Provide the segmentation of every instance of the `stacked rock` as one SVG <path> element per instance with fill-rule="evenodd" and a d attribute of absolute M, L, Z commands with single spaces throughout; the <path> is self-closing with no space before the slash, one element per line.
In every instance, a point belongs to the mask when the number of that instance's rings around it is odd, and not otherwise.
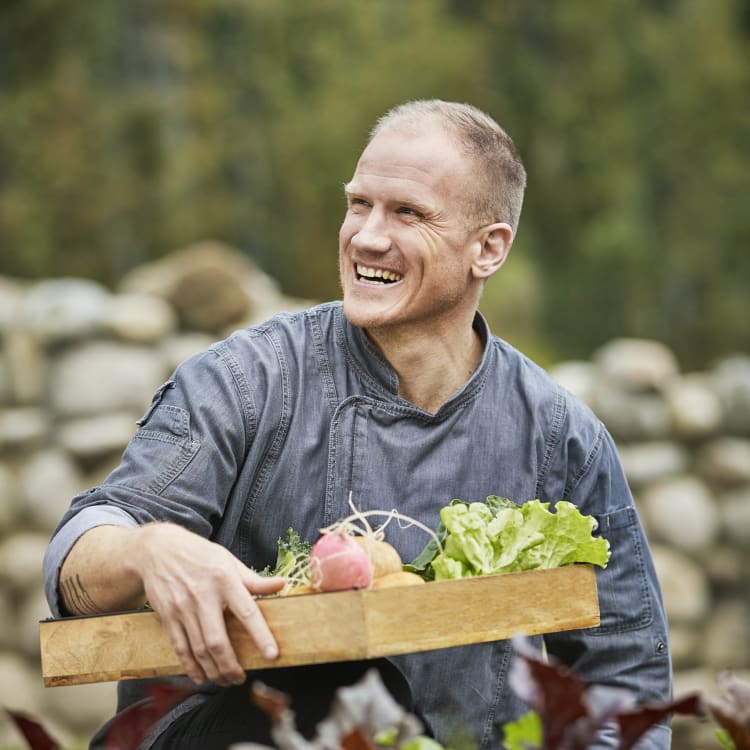
<path fill-rule="evenodd" d="M 281 310 L 295 311 L 310 303 L 283 296 L 275 283 L 239 252 L 211 241 L 174 253 L 161 261 L 134 270 L 113 292 L 89 280 L 62 278 L 29 283 L 0 277 L 0 705 L 39 717 L 67 747 L 72 738 L 89 736 L 114 711 L 114 683 L 44 689 L 41 677 L 38 622 L 50 616 L 42 590 L 41 563 L 48 540 L 74 494 L 99 483 L 115 467 L 154 391 L 181 361 L 242 326 L 261 321 Z M 4 714 L 0 712 L 0 747 L 19 744 L 19 738 Z"/>
<path fill-rule="evenodd" d="M 237 251 L 215 243 L 201 243 L 131 272 L 114 291 L 82 279 L 53 279 L 31 283 L 0 277 L 0 692 L 0 705 L 40 717 L 64 744 L 89 734 L 114 711 L 113 683 L 46 689 L 42 686 L 37 623 L 49 615 L 41 584 L 41 562 L 50 535 L 75 493 L 100 482 L 117 463 L 153 393 L 179 362 L 235 329 L 264 319 L 281 310 L 298 310 L 310 302 L 285 297 L 274 282 Z M 586 401 L 614 435 L 653 547 L 669 616 L 678 695 L 694 689 L 714 691 L 716 672 L 729 667 L 741 675 L 750 668 L 750 580 L 746 574 L 750 560 L 750 355 L 738 354 L 712 364 L 702 373 L 682 373 L 673 352 L 656 341 L 614 340 L 595 352 L 590 361 L 560 363 L 551 372 L 561 383 Z M 3 715 L 0 719 L 0 748 L 20 741 Z M 700 741 L 683 737 L 674 746 L 699 747 Z M 696 721 L 680 731 L 694 731 Z"/>
<path fill-rule="evenodd" d="M 590 362 L 563 362 L 551 372 L 562 384 L 585 400 L 612 432 L 650 540 L 668 611 L 675 676 L 675 694 L 682 695 L 693 690 L 717 693 L 716 674 L 728 668 L 740 676 L 750 674 L 750 522 L 750 356 L 738 354 L 717 361 L 703 372 L 681 373 L 673 353 L 660 342 L 628 339 L 613 340 L 594 353 Z M 713 725 L 675 719 L 675 747 L 714 746 Z"/>

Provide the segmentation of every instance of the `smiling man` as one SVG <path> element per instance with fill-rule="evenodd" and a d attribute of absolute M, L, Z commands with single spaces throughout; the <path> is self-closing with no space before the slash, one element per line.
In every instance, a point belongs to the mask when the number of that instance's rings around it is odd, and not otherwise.
<path fill-rule="evenodd" d="M 353 178 L 346 186 L 347 212 L 340 231 L 340 266 L 345 315 L 349 322 L 365 329 L 399 375 L 399 395 L 432 413 L 465 383 L 482 357 L 483 345 L 473 323 L 484 281 L 502 265 L 511 247 L 515 217 L 501 205 L 480 217 L 474 196 L 486 165 L 468 156 L 463 147 L 456 149 L 460 121 L 446 129 L 433 104 L 423 103 L 398 111 L 381 121 L 360 159 Z M 524 178 L 523 169 L 508 138 L 498 128 L 496 147 L 508 153 L 501 163 L 509 165 L 513 178 L 508 188 L 517 192 L 512 201 L 520 207 Z"/>
<path fill-rule="evenodd" d="M 343 299 L 242 330 L 181 365 L 155 395 L 117 469 L 101 485 L 75 498 L 51 541 L 44 567 L 48 598 L 55 615 L 112 611 L 149 602 L 157 612 L 196 691 L 155 726 L 141 748 L 222 748 L 242 740 L 269 741 L 265 720 L 248 706 L 245 676 L 225 632 L 224 611 L 234 612 L 271 663 L 279 650 L 252 597 L 277 591 L 283 582 L 253 572 L 275 562 L 277 540 L 290 527 L 311 542 L 318 530 L 349 514 L 349 497 L 361 511 L 394 508 L 430 527 L 437 526 L 439 509 L 455 497 L 479 501 L 494 493 L 518 502 L 569 500 L 597 520 L 613 551 L 609 566 L 598 573 L 601 625 L 594 629 L 545 635 L 545 648 L 593 682 L 631 690 L 639 703 L 669 698 L 671 674 L 665 615 L 649 549 L 610 435 L 592 413 L 510 345 L 492 335 L 477 309 L 484 284 L 506 261 L 519 221 L 526 174 L 511 139 L 489 116 L 471 106 L 439 101 L 417 101 L 398 107 L 379 120 L 345 190 L 347 206 L 338 241 Z M 503 725 L 527 710 L 507 684 L 510 644 L 498 642 L 381 660 L 377 665 L 393 693 L 423 718 L 438 740 L 447 741 L 455 730 L 472 733 L 479 748 L 500 747 Z M 309 731 L 326 712 L 335 687 L 352 682 L 369 663 L 263 671 L 261 678 L 293 694 L 295 710 Z M 421 530 L 417 526 L 389 530 L 388 539 L 408 561 L 425 545 Z M 671 731 L 662 723 L 641 740 L 640 750 L 668 749 Z M 119 709 L 141 697 L 143 685 L 122 683 Z M 612 729 L 593 748 L 617 747 Z"/>

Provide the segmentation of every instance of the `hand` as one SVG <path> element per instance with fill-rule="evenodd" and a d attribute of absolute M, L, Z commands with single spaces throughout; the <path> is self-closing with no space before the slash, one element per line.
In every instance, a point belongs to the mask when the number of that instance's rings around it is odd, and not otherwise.
<path fill-rule="evenodd" d="M 254 599 L 252 594 L 272 594 L 284 585 L 284 578 L 261 576 L 251 570 L 225 548 L 179 526 L 166 523 L 154 523 L 141 527 L 139 545 L 142 552 L 140 559 L 134 562 L 141 577 L 145 594 L 169 635 L 173 646 L 188 677 L 199 684 L 208 679 L 222 686 L 241 684 L 245 681 L 245 673 L 238 660 L 227 634 L 224 612 L 230 610 L 244 626 L 263 656 L 271 660 L 278 656 L 277 644 Z"/>

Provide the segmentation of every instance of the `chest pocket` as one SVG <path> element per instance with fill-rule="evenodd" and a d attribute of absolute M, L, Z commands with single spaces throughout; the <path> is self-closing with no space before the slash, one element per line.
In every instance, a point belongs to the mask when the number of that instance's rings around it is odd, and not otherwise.
<path fill-rule="evenodd" d="M 653 619 L 653 603 L 649 585 L 644 555 L 645 539 L 635 509 L 631 507 L 626 507 L 596 517 L 599 524 L 597 533 L 610 541 L 611 557 L 606 569 L 596 568 L 600 613 L 600 626 L 587 631 L 594 636 L 635 630 L 648 625 Z"/>
<path fill-rule="evenodd" d="M 191 439 L 190 430 L 190 416 L 187 410 L 180 407 L 156 403 L 152 405 L 148 412 L 140 422 L 143 426 L 136 432 L 124 454 L 121 464 L 110 477 L 108 482 L 123 484 L 133 488 L 155 494 L 159 494 L 182 473 L 200 448 L 200 443 Z"/>

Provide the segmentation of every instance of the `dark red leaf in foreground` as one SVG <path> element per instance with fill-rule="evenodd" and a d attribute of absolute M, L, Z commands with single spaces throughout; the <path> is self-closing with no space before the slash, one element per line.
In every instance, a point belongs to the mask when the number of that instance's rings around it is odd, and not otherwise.
<path fill-rule="evenodd" d="M 719 684 L 725 693 L 726 699 L 709 697 L 706 701 L 709 711 L 714 718 L 728 733 L 738 750 L 750 750 L 750 684 L 739 680 L 728 670 L 719 674 L 718 679 Z"/>
<path fill-rule="evenodd" d="M 36 720 L 21 712 L 17 712 L 6 708 L 5 710 L 12 720 L 19 731 L 28 743 L 30 750 L 60 750 L 61 746 L 51 737 L 43 726 Z"/>
<path fill-rule="evenodd" d="M 156 722 L 178 703 L 186 698 L 194 692 L 192 685 L 185 680 L 177 681 L 162 681 L 151 686 L 149 690 L 149 697 L 130 706 L 115 717 L 106 732 L 106 747 L 110 750 L 135 750 Z"/>
<path fill-rule="evenodd" d="M 731 738 L 737 750 L 750 750 L 750 727 L 745 726 L 737 720 L 736 716 L 717 705 L 711 705 L 710 710 L 715 720 L 724 728 Z"/>
<path fill-rule="evenodd" d="M 539 715 L 542 723 L 545 747 L 552 748 L 560 747 L 565 736 L 572 725 L 587 714 L 584 698 L 586 685 L 574 672 L 553 662 L 547 663 L 525 654 L 521 657 L 526 661 L 530 679 L 537 685 L 536 698 L 531 704 Z"/>
<path fill-rule="evenodd" d="M 730 671 L 726 670 L 719 673 L 717 680 L 719 685 L 726 694 L 728 699 L 737 713 L 738 720 L 750 728 L 750 683 L 740 680 Z"/>
<path fill-rule="evenodd" d="M 703 714 L 699 693 L 693 693 L 674 701 L 648 705 L 618 714 L 617 719 L 619 725 L 620 741 L 619 750 L 630 750 L 647 730 L 661 720 L 672 714 L 694 715 L 699 716 Z"/>
<path fill-rule="evenodd" d="M 290 699 L 288 695 L 269 686 L 259 681 L 255 681 L 251 686 L 250 699 L 257 706 L 267 715 L 273 725 L 279 722 L 284 711 L 290 707 Z"/>
<path fill-rule="evenodd" d="M 522 639 L 514 639 L 515 657 L 512 665 L 510 678 L 513 689 L 539 714 L 544 738 L 544 750 L 586 750 L 606 725 L 617 723 L 619 727 L 619 739 L 618 750 L 630 750 L 643 735 L 658 722 L 675 713 L 699 716 L 703 714 L 700 696 L 696 693 L 671 701 L 636 707 L 634 694 L 628 690 L 604 685 L 588 685 L 573 671 L 554 659 L 545 657 Z M 750 750 L 749 746 L 742 746 L 742 750 Z"/>
<path fill-rule="evenodd" d="M 355 728 L 353 731 L 341 738 L 341 746 L 342 750 L 376 750 L 377 746 L 373 741 L 369 739 L 365 733 L 359 728 Z"/>
<path fill-rule="evenodd" d="M 516 655 L 511 665 L 510 682 L 515 692 L 535 710 L 541 721 L 544 740 L 544 750 L 584 750 L 589 747 L 604 723 L 612 719 L 616 712 L 632 705 L 632 697 L 624 690 L 599 686 L 589 687 L 578 674 L 553 658 L 548 658 L 532 647 L 523 638 L 514 638 L 513 642 Z"/>

